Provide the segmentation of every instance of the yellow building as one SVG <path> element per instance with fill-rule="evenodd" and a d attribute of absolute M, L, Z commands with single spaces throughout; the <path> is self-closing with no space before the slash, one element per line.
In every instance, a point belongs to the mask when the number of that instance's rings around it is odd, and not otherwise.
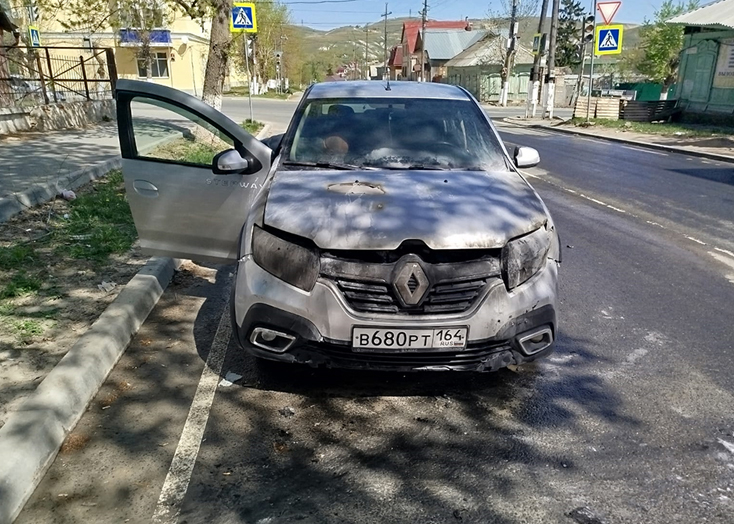
<path fill-rule="evenodd" d="M 42 45 L 56 47 L 105 47 L 114 49 L 118 78 L 149 80 L 158 84 L 169 86 L 201 96 L 209 45 L 210 21 L 203 25 L 155 0 L 142 0 L 158 9 L 155 28 L 147 30 L 136 28 L 135 20 L 139 18 L 139 12 L 128 18 L 123 15 L 111 16 L 92 31 L 76 28 L 72 30 L 65 28 L 74 17 L 62 9 L 54 12 L 41 12 L 35 25 L 39 27 Z M 240 68 L 232 61 L 228 80 L 228 85 L 245 85 L 247 81 Z M 150 72 L 147 71 L 147 60 L 140 58 L 142 46 L 140 39 L 150 39 Z M 69 51 L 57 50 L 58 55 L 67 55 Z M 111 10 L 116 0 L 110 0 Z M 114 9 L 113 13 L 122 11 Z"/>

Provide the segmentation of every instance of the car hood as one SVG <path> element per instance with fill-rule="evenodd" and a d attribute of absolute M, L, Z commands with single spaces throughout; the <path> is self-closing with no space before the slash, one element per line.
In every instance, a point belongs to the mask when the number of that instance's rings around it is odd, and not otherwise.
<path fill-rule="evenodd" d="M 507 171 L 489 172 L 425 171 L 338 171 L 305 170 L 301 171 L 280 171 L 275 174 L 265 208 L 264 223 L 268 226 L 312 240 L 319 248 L 339 250 L 393 250 L 409 239 L 421 240 L 432 249 L 500 248 L 510 239 L 539 228 L 547 219 L 545 209 L 538 196 L 518 174 Z"/>

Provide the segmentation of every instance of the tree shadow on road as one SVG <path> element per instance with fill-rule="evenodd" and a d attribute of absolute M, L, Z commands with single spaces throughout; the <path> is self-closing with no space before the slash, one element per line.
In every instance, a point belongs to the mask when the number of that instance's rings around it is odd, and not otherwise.
<path fill-rule="evenodd" d="M 233 372 L 244 376 L 233 388 L 219 390 L 207 429 L 206 444 L 202 447 L 180 518 L 186 522 L 354 522 L 527 522 L 526 514 L 536 514 L 544 522 L 559 521 L 576 503 L 546 482 L 574 476 L 580 468 L 575 451 L 543 441 L 557 432 L 586 432 L 585 419 L 635 428 L 637 421 L 622 414 L 621 400 L 591 369 L 601 361 L 588 340 L 576 340 L 561 334 L 555 359 L 495 373 L 394 373 L 324 369 L 260 361 L 248 356 L 231 340 L 222 374 Z M 535 490 L 543 496 L 525 500 Z M 552 493 L 554 499 L 538 505 Z"/>

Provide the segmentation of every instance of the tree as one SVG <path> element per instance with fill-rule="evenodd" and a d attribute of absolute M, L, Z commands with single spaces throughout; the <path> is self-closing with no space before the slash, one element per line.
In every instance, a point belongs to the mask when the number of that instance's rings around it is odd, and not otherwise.
<path fill-rule="evenodd" d="M 501 35 L 504 28 L 510 28 L 513 12 L 515 17 L 513 29 L 516 32 L 509 37 L 519 39 L 520 27 L 529 23 L 538 12 L 539 0 L 528 0 L 524 1 L 514 0 L 501 0 L 499 11 L 490 9 L 488 13 L 488 20 L 482 25 L 493 34 Z M 496 47 L 499 54 L 497 58 L 504 63 L 501 73 L 502 89 L 500 100 L 501 105 L 506 106 L 509 88 L 509 81 L 514 65 L 516 46 L 514 45 L 506 48 Z"/>
<path fill-rule="evenodd" d="M 116 29 L 120 27 L 115 23 L 120 7 L 111 8 L 110 0 L 36 0 L 42 11 L 44 20 L 58 20 L 60 25 L 67 31 L 76 32 L 82 32 L 90 36 L 109 27 Z M 62 11 L 65 16 L 58 16 Z M 124 7 L 132 6 L 131 2 Z"/>
<path fill-rule="evenodd" d="M 289 13 L 286 5 L 265 1 L 258 1 L 256 5 L 258 32 L 250 36 L 254 41 L 254 75 L 257 79 L 266 80 L 276 77 L 276 52 L 282 52 L 281 66 L 284 76 L 289 75 L 297 80 L 300 76 L 299 66 L 295 59 L 300 56 L 301 41 L 289 24 Z M 244 54 L 243 46 L 246 39 L 238 39 L 236 44 L 238 56 L 243 58 Z M 237 60 L 237 68 L 244 69 L 244 60 Z"/>
<path fill-rule="evenodd" d="M 146 71 L 147 78 L 151 78 L 152 70 L 151 30 L 162 27 L 168 23 L 170 14 L 157 0 L 119 0 L 115 2 L 108 0 L 37 0 L 45 19 L 52 20 L 58 19 L 61 26 L 67 31 L 82 33 L 90 39 L 91 44 L 95 46 L 95 35 L 112 29 L 116 32 L 122 29 L 129 29 L 134 33 L 135 41 L 139 44 L 135 49 L 136 59 L 143 63 L 141 69 Z M 97 77 L 103 79 L 105 72 L 104 54 L 96 54 L 94 57 L 98 64 Z"/>
<path fill-rule="evenodd" d="M 0 0 L 0 73 L 0 78 L 10 78 L 10 70 L 5 48 L 1 46 L 10 45 L 18 45 L 20 36 L 17 26 L 9 13 L 9 8 Z M 8 107 L 14 105 L 14 101 L 11 93 L 12 89 L 6 79 L 0 82 L 0 107 Z M 6 41 L 5 36 L 6 32 L 13 35 L 14 42 Z"/>
<path fill-rule="evenodd" d="M 232 45 L 236 42 L 243 46 L 244 38 L 233 39 L 229 29 L 229 20 L 232 0 L 167 0 L 179 8 L 190 17 L 203 22 L 211 18 L 210 45 L 205 74 L 202 99 L 217 109 L 221 109 L 221 105 L 224 82 L 228 70 L 230 55 L 239 48 Z M 274 65 L 274 51 L 281 43 L 280 37 L 285 35 L 283 28 L 288 19 L 288 11 L 286 6 L 267 0 L 255 0 L 258 28 L 255 46 L 256 74 L 265 75 Z"/>
<path fill-rule="evenodd" d="M 216 109 L 221 109 L 224 82 L 229 66 L 229 60 L 232 44 L 232 38 L 229 28 L 230 13 L 232 5 L 231 0 L 167 0 L 170 5 L 183 11 L 184 14 L 197 21 L 203 26 L 207 21 L 211 21 L 209 41 L 209 49 L 205 71 L 204 84 L 202 90 L 202 100 Z"/>
<path fill-rule="evenodd" d="M 143 63 L 147 78 L 150 79 L 152 74 L 152 61 L 153 53 L 151 47 L 151 33 L 153 29 L 163 27 L 167 21 L 166 14 L 159 4 L 153 0 L 128 0 L 127 4 L 122 4 L 112 18 L 112 26 L 116 28 L 131 28 L 139 45 L 136 49 L 136 59 Z"/>
<path fill-rule="evenodd" d="M 568 67 L 578 65 L 581 61 L 580 47 L 581 43 L 581 22 L 585 12 L 580 0 L 562 0 L 562 4 L 560 12 L 557 33 L 557 41 L 555 57 L 555 65 L 558 67 Z"/>
<path fill-rule="evenodd" d="M 645 20 L 640 32 L 642 53 L 641 58 L 637 65 L 637 69 L 652 81 L 663 85 L 661 100 L 667 99 L 667 91 L 677 79 L 680 62 L 680 54 L 684 41 L 684 28 L 680 25 L 669 24 L 668 21 L 672 18 L 694 9 L 698 7 L 698 0 L 689 0 L 686 4 L 682 0 L 677 3 L 672 0 L 665 0 L 656 12 L 653 21 Z"/>

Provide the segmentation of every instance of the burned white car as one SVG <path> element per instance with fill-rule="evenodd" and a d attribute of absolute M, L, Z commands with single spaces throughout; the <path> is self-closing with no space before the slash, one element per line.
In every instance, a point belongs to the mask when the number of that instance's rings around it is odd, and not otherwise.
<path fill-rule="evenodd" d="M 312 85 L 305 93 L 285 134 L 261 142 L 215 109 L 182 92 L 144 82 L 122 80 L 117 83 L 118 119 L 126 189 L 142 246 L 148 253 L 238 265 L 232 298 L 233 329 L 240 346 L 258 358 L 320 366 L 405 371 L 428 370 L 490 371 L 534 360 L 551 352 L 557 331 L 556 302 L 560 248 L 556 229 L 545 204 L 517 170 L 540 162 L 536 150 L 518 147 L 511 158 L 488 117 L 470 93 L 458 87 L 433 83 L 337 82 Z"/>

